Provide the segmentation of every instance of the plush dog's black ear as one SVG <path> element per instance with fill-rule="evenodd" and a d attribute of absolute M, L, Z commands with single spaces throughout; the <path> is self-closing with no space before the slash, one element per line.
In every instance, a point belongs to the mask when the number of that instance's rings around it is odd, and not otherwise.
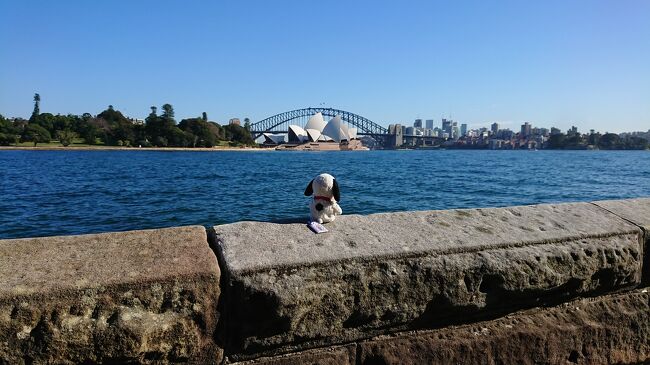
<path fill-rule="evenodd" d="M 333 195 L 336 201 L 339 202 L 340 200 L 340 192 L 338 183 L 336 179 L 334 179 L 333 182 Z"/>
<path fill-rule="evenodd" d="M 313 188 L 312 186 L 313 182 L 313 178 L 309 183 L 305 190 L 304 194 L 305 196 L 309 196 L 313 194 Z"/>

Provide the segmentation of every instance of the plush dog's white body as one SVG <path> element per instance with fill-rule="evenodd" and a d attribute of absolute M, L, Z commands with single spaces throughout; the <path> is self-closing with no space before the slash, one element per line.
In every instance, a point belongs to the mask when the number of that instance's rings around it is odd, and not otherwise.
<path fill-rule="evenodd" d="M 305 195 L 308 196 L 313 194 L 314 196 L 310 203 L 310 220 L 320 223 L 328 223 L 335 220 L 336 216 L 342 214 L 342 210 L 337 202 L 340 200 L 340 193 L 338 184 L 335 178 L 328 174 L 320 174 L 310 182 L 305 191 Z"/>

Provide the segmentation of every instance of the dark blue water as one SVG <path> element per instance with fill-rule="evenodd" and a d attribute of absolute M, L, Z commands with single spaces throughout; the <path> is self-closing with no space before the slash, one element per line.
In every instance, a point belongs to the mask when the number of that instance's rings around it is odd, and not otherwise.
<path fill-rule="evenodd" d="M 330 172 L 338 178 L 341 186 L 341 203 L 344 213 L 354 213 L 501 206 L 550 202 L 588 201 L 602 199 L 650 196 L 650 152 L 642 151 L 380 151 L 358 152 L 167 152 L 145 151 L 0 151 L 0 238 L 30 237 L 141 229 L 191 224 L 212 225 L 245 220 L 273 220 L 307 217 L 309 200 L 302 193 L 312 177 L 321 172 Z"/>

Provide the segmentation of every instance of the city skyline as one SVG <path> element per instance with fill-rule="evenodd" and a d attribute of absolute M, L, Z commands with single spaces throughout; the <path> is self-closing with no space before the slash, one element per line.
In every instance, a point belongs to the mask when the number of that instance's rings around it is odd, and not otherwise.
<path fill-rule="evenodd" d="M 34 92 L 42 95 L 41 111 L 65 114 L 98 113 L 111 104 L 131 117 L 143 119 L 152 105 L 173 104 L 179 119 L 198 116 L 204 110 L 212 119 L 223 122 L 235 117 L 256 121 L 284 111 L 322 104 L 358 113 L 382 125 L 432 119 L 438 123 L 443 115 L 473 128 L 487 127 L 494 122 L 512 129 L 525 122 L 568 130 L 573 124 L 583 131 L 593 129 L 618 133 L 650 129 L 650 43 L 650 24 L 647 20 L 650 3 L 641 1 L 614 2 L 592 1 L 528 3 L 504 2 L 493 4 L 470 2 L 449 4 L 414 2 L 407 5 L 377 2 L 312 4 L 290 2 L 242 4 L 161 3 L 144 1 L 136 3 L 29 2 L 7 1 L 0 4 L 0 48 L 8 50 L 0 60 L 0 113 L 7 117 L 30 117 Z"/>

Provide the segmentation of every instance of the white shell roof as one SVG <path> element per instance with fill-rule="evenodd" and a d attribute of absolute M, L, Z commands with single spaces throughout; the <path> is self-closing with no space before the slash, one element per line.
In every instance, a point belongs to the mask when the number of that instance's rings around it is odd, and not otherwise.
<path fill-rule="evenodd" d="M 321 132 L 320 130 L 312 129 L 306 129 L 307 134 L 310 140 L 310 141 L 315 142 L 321 137 Z"/>
<path fill-rule="evenodd" d="M 350 128 L 344 123 L 339 115 L 336 116 L 326 123 L 323 118 L 323 115 L 319 112 L 310 117 L 304 129 L 297 125 L 289 125 L 290 132 L 298 137 L 301 142 L 312 141 L 335 141 L 339 143 L 343 140 L 349 140 L 357 138 L 357 128 Z"/>
<path fill-rule="evenodd" d="M 323 130 L 323 134 L 329 137 L 333 140 L 340 143 L 343 140 L 349 140 L 347 128 L 343 123 L 342 125 L 341 117 L 337 115 L 337 116 L 331 119 L 327 124 Z"/>
<path fill-rule="evenodd" d="M 286 142 L 286 134 L 279 134 L 263 133 L 264 138 L 265 138 L 267 143 L 273 143 L 278 144 Z"/>
<path fill-rule="evenodd" d="M 305 126 L 305 129 L 313 129 L 322 132 L 326 125 L 326 123 L 323 118 L 322 114 L 319 112 L 310 117 L 310 118 Z"/>
<path fill-rule="evenodd" d="M 300 140 L 302 142 L 306 142 L 309 138 L 307 133 L 304 129 L 299 126 L 295 125 L 290 125 L 289 128 Z"/>

